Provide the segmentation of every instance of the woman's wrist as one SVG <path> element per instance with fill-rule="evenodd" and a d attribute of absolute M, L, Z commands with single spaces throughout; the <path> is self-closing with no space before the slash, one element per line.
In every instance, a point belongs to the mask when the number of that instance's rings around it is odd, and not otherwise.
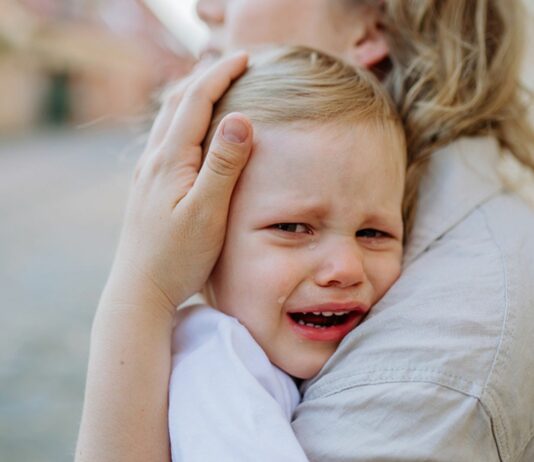
<path fill-rule="evenodd" d="M 187 294 L 182 294 L 178 287 L 171 298 L 164 289 L 155 282 L 154 278 L 145 272 L 138 270 L 131 265 L 116 262 L 111 272 L 99 302 L 98 311 L 132 314 L 137 313 L 151 313 L 165 317 L 172 322 L 177 307 L 188 298 Z"/>

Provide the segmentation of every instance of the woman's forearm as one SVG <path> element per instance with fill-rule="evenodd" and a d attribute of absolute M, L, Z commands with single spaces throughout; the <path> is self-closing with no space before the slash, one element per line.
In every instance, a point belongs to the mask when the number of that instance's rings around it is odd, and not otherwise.
<path fill-rule="evenodd" d="M 106 291 L 98 308 L 93 327 L 84 409 L 76 453 L 76 462 L 95 461 L 153 461 L 162 462 L 170 460 L 167 419 L 167 402 L 171 355 L 171 333 L 173 325 L 173 314 L 167 309 L 157 307 L 158 302 L 145 294 L 130 294 L 129 301 L 114 298 Z"/>
<path fill-rule="evenodd" d="M 222 249 L 231 194 L 251 151 L 253 138 L 252 127 L 247 118 L 239 114 L 231 114 L 225 117 L 218 128 L 203 163 L 201 144 L 210 125 L 213 104 L 224 94 L 231 82 L 246 69 L 247 55 L 240 53 L 219 62 L 183 89 L 164 106 L 154 125 L 146 150 L 139 160 L 133 180 L 115 263 L 97 311 L 93 327 L 84 407 L 76 455 L 76 462 L 170 461 L 167 418 L 168 385 L 171 362 L 171 337 L 176 307 L 203 287 Z"/>

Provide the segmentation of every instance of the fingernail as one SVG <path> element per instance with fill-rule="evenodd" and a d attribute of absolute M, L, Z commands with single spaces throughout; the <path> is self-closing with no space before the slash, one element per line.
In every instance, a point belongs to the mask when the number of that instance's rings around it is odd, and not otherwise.
<path fill-rule="evenodd" d="M 248 52 L 244 49 L 240 49 L 242 50 L 237 50 L 233 52 L 230 56 L 230 57 L 235 58 L 240 57 L 246 55 L 248 56 Z"/>
<path fill-rule="evenodd" d="M 237 118 L 230 118 L 224 122 L 222 130 L 222 134 L 224 139 L 229 142 L 234 143 L 241 143 L 245 142 L 248 136 L 249 132 L 248 128 L 242 121 Z"/>

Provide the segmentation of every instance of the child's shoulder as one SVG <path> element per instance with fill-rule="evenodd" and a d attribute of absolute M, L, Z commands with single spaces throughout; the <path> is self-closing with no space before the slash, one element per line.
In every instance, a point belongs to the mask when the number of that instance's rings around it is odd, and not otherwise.
<path fill-rule="evenodd" d="M 193 304 L 179 309 L 176 315 L 175 327 L 174 332 L 195 328 L 195 330 L 211 330 L 215 327 L 221 324 L 231 326 L 240 325 L 239 321 L 235 318 L 225 314 L 215 308 L 204 303 Z"/>
<path fill-rule="evenodd" d="M 173 335 L 173 355 L 171 379 L 171 386 L 175 390 L 183 381 L 189 387 L 191 383 L 199 385 L 209 383 L 215 376 L 220 383 L 240 384 L 241 392 L 258 397 L 258 393 L 266 399 L 274 399 L 283 408 L 288 420 L 300 399 L 297 387 L 290 376 L 272 364 L 264 351 L 246 328 L 235 318 L 205 304 L 199 304 L 180 309 L 177 314 L 177 323 Z M 211 389 L 210 396 L 215 393 Z"/>
<path fill-rule="evenodd" d="M 173 353 L 180 352 L 192 351 L 209 342 L 218 342 L 222 343 L 230 339 L 235 342 L 235 339 L 239 339 L 239 343 L 244 343 L 248 344 L 249 348 L 257 344 L 248 331 L 237 319 L 226 314 L 206 304 L 196 304 L 179 309 L 177 313 L 172 345 Z"/>

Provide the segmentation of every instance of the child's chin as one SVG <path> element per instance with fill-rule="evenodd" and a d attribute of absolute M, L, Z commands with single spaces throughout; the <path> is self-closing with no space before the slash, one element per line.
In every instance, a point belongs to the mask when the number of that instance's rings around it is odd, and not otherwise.
<path fill-rule="evenodd" d="M 323 366 L 326 362 L 326 360 L 313 360 L 315 361 L 303 362 L 298 363 L 300 364 L 295 364 L 291 365 L 287 364 L 283 365 L 286 367 L 279 367 L 294 378 L 301 380 L 307 380 L 312 378 L 319 373 Z"/>
<path fill-rule="evenodd" d="M 294 378 L 298 380 L 306 380 L 310 379 L 316 375 L 321 370 L 319 369 L 312 371 L 308 371 L 305 373 L 292 374 L 288 374 L 290 375 Z"/>

